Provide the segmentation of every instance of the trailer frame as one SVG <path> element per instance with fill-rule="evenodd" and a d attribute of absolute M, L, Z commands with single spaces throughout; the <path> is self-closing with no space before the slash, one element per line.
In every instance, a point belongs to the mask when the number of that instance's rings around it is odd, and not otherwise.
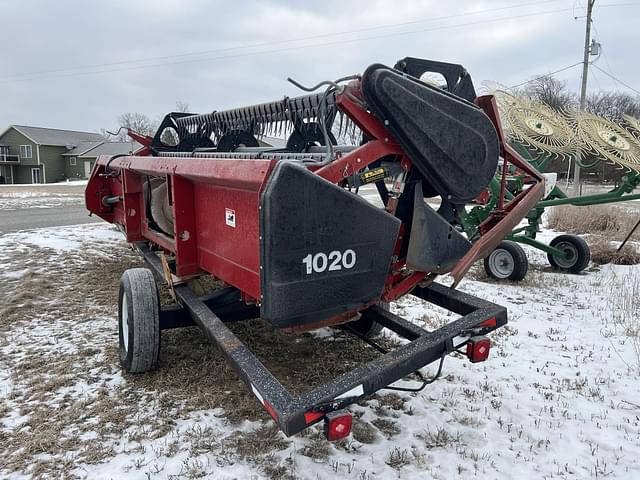
<path fill-rule="evenodd" d="M 160 330 L 198 325 L 211 342 L 219 347 L 235 370 L 284 433 L 289 436 L 297 433 L 355 402 L 376 392 L 405 377 L 463 347 L 473 339 L 484 335 L 508 323 L 506 308 L 436 283 L 415 287 L 411 294 L 462 316 L 432 333 L 378 306 L 373 306 L 362 312 L 362 317 L 368 317 L 394 332 L 408 342 L 297 397 L 293 396 L 225 324 L 259 317 L 259 308 L 255 305 L 247 305 L 242 299 L 241 292 L 234 287 L 227 287 L 200 298 L 187 283 L 172 286 L 177 301 L 175 305 L 163 306 L 160 311 Z M 145 242 L 138 242 L 133 244 L 159 279 L 165 277 L 161 257 Z"/>

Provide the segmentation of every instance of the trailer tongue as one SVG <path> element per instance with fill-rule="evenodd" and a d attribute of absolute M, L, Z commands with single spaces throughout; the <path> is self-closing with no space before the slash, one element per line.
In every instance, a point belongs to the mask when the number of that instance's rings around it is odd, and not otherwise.
<path fill-rule="evenodd" d="M 340 409 L 463 347 L 471 362 L 486 360 L 491 345 L 485 335 L 506 323 L 506 310 L 434 282 L 436 275 L 450 273 L 457 285 L 472 263 L 491 251 L 544 193 L 541 176 L 505 144 L 492 97 L 476 97 L 470 77 L 461 66 L 408 58 L 391 68 L 376 64 L 369 67 L 362 76 L 349 77 L 349 83 L 327 82 L 324 92 L 205 115 L 168 114 L 153 139 L 138 138 L 147 144 L 150 156 L 99 157 L 86 190 L 86 206 L 93 213 L 121 227 L 128 241 L 137 247 L 154 271 L 170 284 L 178 304 L 160 309 L 155 281 L 149 270 L 135 269 L 124 273 L 120 293 L 120 360 L 126 371 L 141 372 L 156 367 L 161 329 L 197 324 L 217 344 L 287 436 L 325 419 L 328 439 L 342 438 L 350 432 L 350 416 Z M 370 335 L 385 327 L 407 341 L 402 346 L 295 399 L 233 334 L 224 323 L 259 317 L 279 328 L 296 331 L 341 324 L 378 349 Z M 531 187 L 504 203 L 482 223 L 482 236 L 473 246 L 460 231 L 460 213 L 494 178 L 500 156 L 503 160 L 503 188 L 509 163 L 530 175 Z M 389 312 L 382 305 L 409 293 L 461 315 L 459 319 L 431 333 Z M 200 298 L 182 281 L 205 273 L 225 282 L 226 288 Z M 357 194 L 359 186 L 374 183 L 384 208 L 376 207 Z M 418 80 L 425 71 L 441 73 L 448 84 L 441 89 Z M 261 146 L 259 140 L 268 134 L 288 137 L 285 148 Z M 358 146 L 337 143 L 339 139 L 359 136 Z M 424 201 L 439 196 L 441 205 L 436 211 Z"/>

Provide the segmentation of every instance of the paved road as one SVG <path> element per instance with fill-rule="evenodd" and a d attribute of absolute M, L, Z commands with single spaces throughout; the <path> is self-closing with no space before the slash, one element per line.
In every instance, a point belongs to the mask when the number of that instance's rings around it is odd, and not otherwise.
<path fill-rule="evenodd" d="M 71 225 L 104 221 L 97 217 L 88 217 L 88 211 L 81 205 L 67 205 L 65 206 L 50 208 L 22 208 L 15 210 L 0 210 L 0 235 L 7 233 L 28 229 Z"/>

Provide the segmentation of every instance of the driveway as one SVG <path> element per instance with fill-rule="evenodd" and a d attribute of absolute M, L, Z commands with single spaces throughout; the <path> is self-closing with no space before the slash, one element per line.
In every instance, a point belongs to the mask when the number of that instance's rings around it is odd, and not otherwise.
<path fill-rule="evenodd" d="M 0 186 L 0 235 L 21 230 L 101 222 L 102 220 L 96 217 L 89 217 L 89 213 L 84 206 L 84 185 L 57 185 L 7 185 Z"/>

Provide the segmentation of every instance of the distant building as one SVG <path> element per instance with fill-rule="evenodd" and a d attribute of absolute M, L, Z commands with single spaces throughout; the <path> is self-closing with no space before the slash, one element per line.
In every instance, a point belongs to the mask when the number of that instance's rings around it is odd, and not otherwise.
<path fill-rule="evenodd" d="M 102 135 L 96 133 L 72 131 L 28 126 L 12 125 L 0 135 L 0 183 L 50 183 L 63 181 L 67 179 L 79 179 L 88 178 L 97 157 L 101 155 L 109 155 L 134 153 L 143 147 L 136 142 L 107 142 Z"/>

